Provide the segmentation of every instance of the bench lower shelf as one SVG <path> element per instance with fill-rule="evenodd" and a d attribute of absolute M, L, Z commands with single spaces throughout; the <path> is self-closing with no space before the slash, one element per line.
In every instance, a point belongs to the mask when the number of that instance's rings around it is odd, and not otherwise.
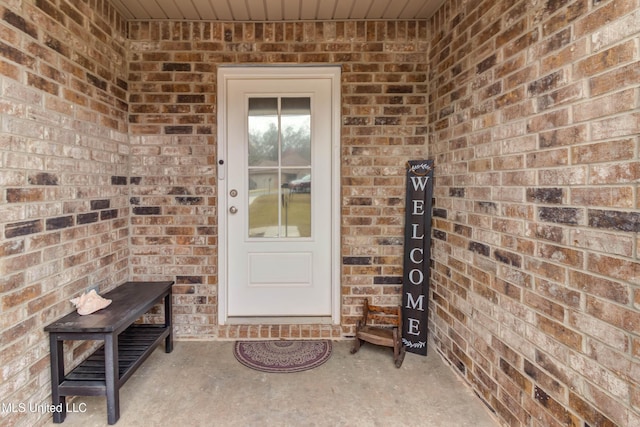
<path fill-rule="evenodd" d="M 170 328 L 160 325 L 141 325 L 133 324 L 118 336 L 118 358 L 119 384 L 123 384 L 147 358 L 161 341 L 167 337 L 170 332 Z M 106 395 L 105 362 L 104 346 L 102 346 L 84 361 L 65 376 L 58 388 L 60 395 L 95 396 Z"/>

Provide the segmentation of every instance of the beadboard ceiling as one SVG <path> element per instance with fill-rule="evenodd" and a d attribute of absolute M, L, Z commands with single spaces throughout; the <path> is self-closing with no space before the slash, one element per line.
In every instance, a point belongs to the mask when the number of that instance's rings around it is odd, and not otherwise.
<path fill-rule="evenodd" d="M 366 20 L 428 19 L 445 0 L 110 0 L 127 20 L 154 20 L 158 19 L 181 20 L 258 21 L 341 20 L 357 19 Z"/>

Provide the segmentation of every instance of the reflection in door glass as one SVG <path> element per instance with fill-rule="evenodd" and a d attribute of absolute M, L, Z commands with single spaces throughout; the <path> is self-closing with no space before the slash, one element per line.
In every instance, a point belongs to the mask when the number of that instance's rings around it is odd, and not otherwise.
<path fill-rule="evenodd" d="M 279 148 L 278 98 L 249 98 L 248 126 L 249 130 L 248 141 L 248 162 L 249 166 L 278 166 L 278 160 Z"/>
<path fill-rule="evenodd" d="M 283 219 L 281 229 L 281 236 L 288 237 L 311 237 L 311 177 L 309 168 L 303 169 L 287 169 L 282 171 L 283 190 L 282 197 L 282 215 Z"/>
<path fill-rule="evenodd" d="M 281 136 L 282 144 L 282 166 L 310 166 L 311 162 L 310 109 L 310 98 L 282 98 Z"/>
<path fill-rule="evenodd" d="M 278 169 L 249 169 L 249 237 L 278 237 L 279 223 L 279 202 L 280 196 L 278 176 Z"/>
<path fill-rule="evenodd" d="M 248 131 L 249 229 L 249 237 L 290 238 L 311 236 L 311 121 L 310 98 L 291 97 L 273 98 L 249 98 Z"/>

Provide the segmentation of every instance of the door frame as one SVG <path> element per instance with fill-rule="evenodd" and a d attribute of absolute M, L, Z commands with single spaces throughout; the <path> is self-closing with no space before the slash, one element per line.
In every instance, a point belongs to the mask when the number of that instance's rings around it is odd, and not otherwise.
<path fill-rule="evenodd" d="M 341 102 L 341 68 L 337 66 L 275 66 L 257 65 L 253 66 L 230 65 L 218 67 L 217 86 L 217 154 L 216 158 L 217 180 L 218 257 L 218 325 L 241 323 L 286 323 L 290 324 L 311 323 L 330 323 L 339 326 L 341 318 L 341 284 L 340 257 L 341 249 L 340 226 L 341 200 L 340 194 L 341 165 L 340 158 Z M 228 233 L 227 229 L 228 189 L 226 177 L 227 143 L 227 84 L 229 80 L 257 79 L 262 78 L 277 78 L 286 79 L 297 78 L 330 79 L 332 88 L 331 101 L 331 206 L 332 215 L 330 236 L 331 242 L 331 319 L 322 317 L 246 318 L 229 318 L 228 313 Z"/>

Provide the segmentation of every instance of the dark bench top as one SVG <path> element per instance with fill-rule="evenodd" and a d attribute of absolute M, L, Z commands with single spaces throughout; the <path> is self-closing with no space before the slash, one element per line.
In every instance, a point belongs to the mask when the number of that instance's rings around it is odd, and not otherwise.
<path fill-rule="evenodd" d="M 82 316 L 75 311 L 61 318 L 45 327 L 45 331 L 57 333 L 120 333 L 139 317 L 145 313 L 158 302 L 160 298 L 167 294 L 171 289 L 174 281 L 165 281 L 161 282 L 127 282 L 101 296 L 107 299 L 111 299 L 112 303 L 107 307 L 91 314 Z"/>

